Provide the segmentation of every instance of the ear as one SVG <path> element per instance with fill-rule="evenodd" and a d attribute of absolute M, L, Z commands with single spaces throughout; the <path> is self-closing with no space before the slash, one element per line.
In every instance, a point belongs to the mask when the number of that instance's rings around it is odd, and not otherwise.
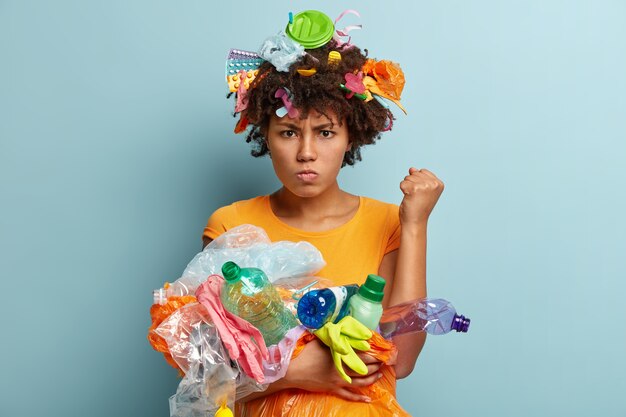
<path fill-rule="evenodd" d="M 264 142 L 266 147 L 268 151 L 268 155 L 270 156 L 271 159 L 271 148 L 268 140 L 265 137 Z"/>
<path fill-rule="evenodd" d="M 259 132 L 263 141 L 265 145 L 269 148 L 268 131 L 268 127 L 266 126 L 261 125 L 259 128 Z"/>
<path fill-rule="evenodd" d="M 346 148 L 345 152 L 349 152 L 352 148 L 352 141 L 349 141 L 346 147 Z"/>

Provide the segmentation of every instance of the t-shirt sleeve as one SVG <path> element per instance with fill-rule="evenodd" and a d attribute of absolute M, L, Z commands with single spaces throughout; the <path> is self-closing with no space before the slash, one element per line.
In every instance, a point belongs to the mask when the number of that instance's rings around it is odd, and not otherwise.
<path fill-rule="evenodd" d="M 399 207 L 390 203 L 388 214 L 387 228 L 386 235 L 388 236 L 387 243 L 385 249 L 384 254 L 391 252 L 399 248 L 400 244 L 400 236 L 401 228 L 400 230 L 399 211 Z"/>
<path fill-rule="evenodd" d="M 235 208 L 233 204 L 228 206 L 225 206 L 218 209 L 210 216 L 208 220 L 202 236 L 203 240 L 207 238 L 213 240 L 231 228 L 233 223 L 236 221 L 235 216 Z"/>

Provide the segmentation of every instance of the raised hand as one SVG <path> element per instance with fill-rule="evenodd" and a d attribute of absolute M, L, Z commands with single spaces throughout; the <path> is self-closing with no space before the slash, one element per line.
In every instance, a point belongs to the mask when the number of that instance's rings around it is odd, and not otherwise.
<path fill-rule="evenodd" d="M 403 227 L 407 226 L 425 224 L 444 189 L 444 183 L 427 169 L 417 169 L 413 167 L 409 169 L 409 173 L 400 184 L 400 188 L 404 195 L 404 197 L 400 205 L 400 222 Z"/>

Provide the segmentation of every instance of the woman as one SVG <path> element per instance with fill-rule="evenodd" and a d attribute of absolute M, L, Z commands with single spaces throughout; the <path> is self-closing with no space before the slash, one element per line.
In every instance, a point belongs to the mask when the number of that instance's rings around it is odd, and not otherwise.
<path fill-rule="evenodd" d="M 271 240 L 308 240 L 321 251 L 328 265 L 317 274 L 340 285 L 363 282 L 368 273 L 376 273 L 386 279 L 384 307 L 426 296 L 426 239 L 428 218 L 443 190 L 443 183 L 429 170 L 411 168 L 400 183 L 403 199 L 399 206 L 353 195 L 339 188 L 337 180 L 340 168 L 360 160 L 360 147 L 374 142 L 382 131 L 390 129 L 393 117 L 385 103 L 372 95 L 394 98 L 392 89 L 396 88 L 397 99 L 404 83 L 403 77 L 389 77 L 400 70 L 395 64 L 367 59 L 357 47 L 331 40 L 322 46 L 310 49 L 292 61 L 286 70 L 281 71 L 272 56 L 260 66 L 258 74 L 247 91 L 238 90 L 239 130 L 250 124 L 247 141 L 256 145 L 251 154 L 258 156 L 269 154 L 282 187 L 271 195 L 257 197 L 220 208 L 210 217 L 202 238 L 205 245 L 220 234 L 239 224 L 251 223 L 264 228 Z M 346 400 L 368 402 L 369 398 L 354 392 L 351 388 L 367 386 L 379 379 L 380 363 L 364 352 L 359 355 L 368 366 L 368 374 L 363 376 L 347 370 L 353 383 L 346 383 L 336 371 L 327 347 L 312 341 L 290 364 L 285 378 L 271 385 L 266 391 L 248 396 L 244 401 L 268 395 L 287 388 L 297 388 L 312 392 L 328 392 Z M 420 333 L 394 338 L 398 351 L 396 377 L 403 378 L 410 374 L 425 340 L 425 335 Z M 332 52 L 340 53 L 341 60 L 331 59 Z"/>

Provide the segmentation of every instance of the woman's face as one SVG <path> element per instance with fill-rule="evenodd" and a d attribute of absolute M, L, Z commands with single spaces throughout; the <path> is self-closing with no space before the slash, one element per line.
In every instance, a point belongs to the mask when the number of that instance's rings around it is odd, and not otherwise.
<path fill-rule="evenodd" d="M 310 197 L 318 195 L 336 184 L 336 179 L 341 168 L 345 153 L 351 148 L 346 122 L 340 124 L 335 115 L 329 112 L 328 118 L 312 109 L 306 119 L 271 116 L 266 137 L 276 175 L 284 186 L 295 195 L 302 197 Z"/>

